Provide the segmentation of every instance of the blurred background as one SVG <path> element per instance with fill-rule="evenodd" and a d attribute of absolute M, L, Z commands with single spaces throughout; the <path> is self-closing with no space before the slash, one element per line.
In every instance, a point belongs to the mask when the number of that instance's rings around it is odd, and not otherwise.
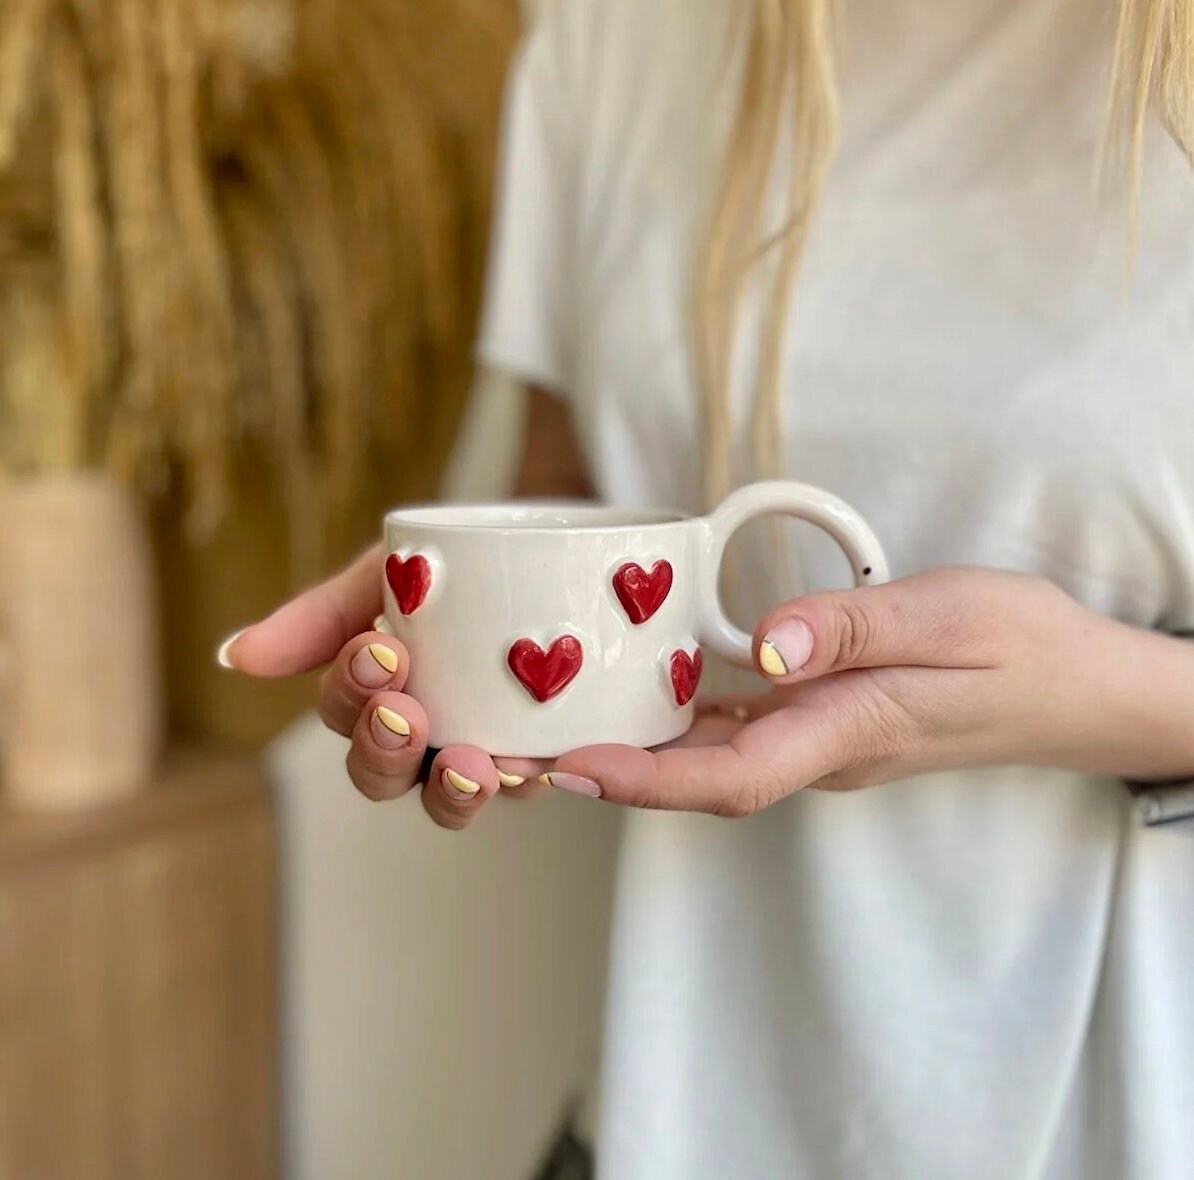
<path fill-rule="evenodd" d="M 521 390 L 472 364 L 503 79 L 521 29 L 536 13 L 512 0 L 0 0 L 0 1180 L 385 1180 L 516 1180 L 585 1174 L 558 1145 L 592 1123 L 615 818 L 569 798 L 494 807 L 474 831 L 451 836 L 431 826 L 413 799 L 379 808 L 356 796 L 343 773 L 344 744 L 311 718 L 312 682 L 248 683 L 215 667 L 216 643 L 376 537 L 383 509 L 409 499 L 501 497 L 509 488 L 521 424 Z"/>

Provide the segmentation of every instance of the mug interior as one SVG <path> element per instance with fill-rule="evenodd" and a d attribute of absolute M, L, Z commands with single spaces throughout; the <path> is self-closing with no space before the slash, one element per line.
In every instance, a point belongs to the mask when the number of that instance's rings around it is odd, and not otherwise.
<path fill-rule="evenodd" d="M 690 519 L 686 514 L 663 510 L 630 510 L 575 501 L 528 501 L 515 503 L 430 505 L 393 510 L 386 515 L 387 526 L 460 530 L 526 532 L 600 532 L 673 526 Z"/>

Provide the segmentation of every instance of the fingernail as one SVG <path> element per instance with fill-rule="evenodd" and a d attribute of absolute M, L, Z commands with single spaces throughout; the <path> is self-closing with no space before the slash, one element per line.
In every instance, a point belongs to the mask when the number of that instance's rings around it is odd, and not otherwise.
<path fill-rule="evenodd" d="M 575 794 L 591 798 L 600 798 L 602 793 L 599 784 L 587 778 L 562 772 L 549 772 L 540 776 L 540 782 L 551 787 Z"/>
<path fill-rule="evenodd" d="M 443 775 L 444 784 L 449 794 L 462 799 L 471 798 L 477 795 L 481 789 L 479 784 L 448 768 L 444 770 Z"/>
<path fill-rule="evenodd" d="M 351 662 L 350 668 L 353 678 L 365 688 L 380 688 L 389 682 L 398 666 L 398 655 L 388 646 L 378 643 L 371 643 L 359 650 Z"/>
<path fill-rule="evenodd" d="M 216 653 L 216 661 L 219 666 L 227 670 L 236 670 L 236 665 L 231 658 L 231 652 L 236 642 L 249 628 L 245 627 L 238 630 L 225 638 L 220 644 Z"/>
<path fill-rule="evenodd" d="M 499 783 L 504 788 L 516 788 L 525 784 L 526 778 L 523 776 L 507 773 L 498 769 L 498 775 Z"/>
<path fill-rule="evenodd" d="M 384 706 L 377 706 L 374 711 L 372 722 L 373 735 L 378 744 L 384 748 L 397 749 L 409 743 L 411 730 L 408 720 L 398 713 Z"/>
<path fill-rule="evenodd" d="M 784 677 L 803 668 L 812 656 L 814 639 L 812 629 L 801 619 L 787 619 L 779 623 L 768 632 L 760 644 L 759 655 L 759 666 L 766 675 L 772 677 Z"/>

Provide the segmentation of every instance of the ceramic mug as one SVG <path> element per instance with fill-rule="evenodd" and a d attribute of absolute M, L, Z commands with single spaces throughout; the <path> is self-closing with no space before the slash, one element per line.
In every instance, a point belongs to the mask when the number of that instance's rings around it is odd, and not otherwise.
<path fill-rule="evenodd" d="M 428 711 L 431 746 L 472 743 L 497 756 L 554 757 L 579 746 L 610 741 L 648 748 L 674 739 L 690 728 L 704 647 L 741 666 L 752 666 L 751 638 L 727 619 L 717 594 L 719 569 L 730 536 L 748 520 L 771 513 L 800 518 L 826 530 L 847 554 L 858 585 L 882 583 L 888 575 L 884 554 L 872 531 L 852 508 L 823 490 L 790 481 L 752 484 L 733 493 L 711 514 L 701 517 L 577 504 L 533 502 L 479 506 L 446 505 L 393 510 L 385 520 L 385 627 L 408 648 L 412 665 L 406 688 Z"/>

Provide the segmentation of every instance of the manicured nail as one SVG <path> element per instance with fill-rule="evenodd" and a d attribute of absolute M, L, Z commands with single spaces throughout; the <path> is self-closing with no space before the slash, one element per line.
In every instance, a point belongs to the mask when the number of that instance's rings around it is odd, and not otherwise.
<path fill-rule="evenodd" d="M 775 678 L 786 676 L 803 668 L 812 656 L 814 639 L 812 629 L 801 619 L 788 619 L 779 623 L 769 631 L 760 644 L 759 655 L 759 666 L 766 675 Z"/>
<path fill-rule="evenodd" d="M 499 783 L 504 788 L 516 788 L 525 784 L 526 778 L 523 776 L 507 773 L 499 769 L 498 774 Z"/>
<path fill-rule="evenodd" d="M 216 661 L 219 666 L 227 670 L 236 670 L 237 666 L 231 658 L 231 652 L 236 642 L 249 628 L 245 627 L 233 633 L 224 639 L 219 646 L 216 653 Z"/>
<path fill-rule="evenodd" d="M 479 784 L 461 775 L 449 768 L 444 770 L 443 775 L 444 784 L 449 794 L 462 799 L 475 797 L 481 789 Z"/>
<path fill-rule="evenodd" d="M 398 713 L 384 706 L 377 706 L 374 711 L 372 722 L 372 730 L 375 739 L 382 748 L 396 749 L 409 744 L 411 728 L 407 719 Z"/>
<path fill-rule="evenodd" d="M 398 655 L 388 646 L 378 643 L 370 643 L 355 654 L 351 662 L 350 669 L 354 679 L 365 688 L 380 688 L 389 682 L 398 666 Z"/>
<path fill-rule="evenodd" d="M 551 787 L 575 794 L 591 798 L 600 798 L 602 793 L 599 785 L 595 782 L 581 776 L 555 771 L 540 775 L 540 782 Z"/>

